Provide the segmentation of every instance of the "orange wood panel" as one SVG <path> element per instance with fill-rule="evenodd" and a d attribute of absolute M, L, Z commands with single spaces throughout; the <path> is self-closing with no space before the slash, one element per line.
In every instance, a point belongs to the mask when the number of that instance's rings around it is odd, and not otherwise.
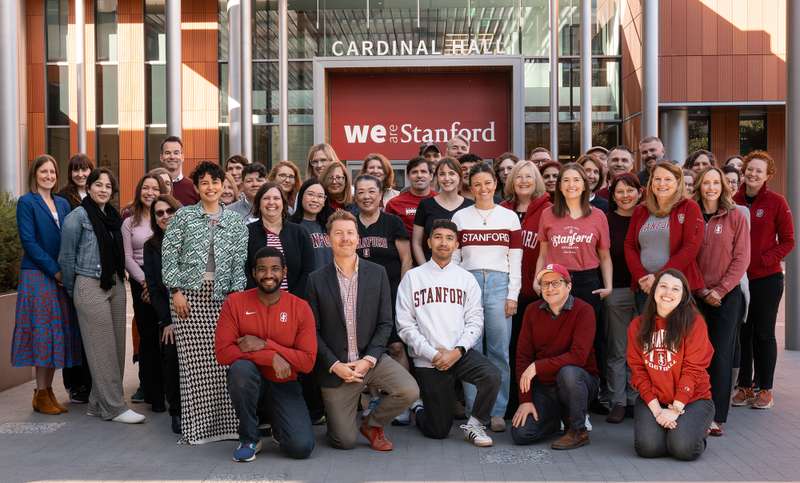
<path fill-rule="evenodd" d="M 747 99 L 747 92 L 748 75 L 747 71 L 748 65 L 746 56 L 732 56 L 732 100 L 743 99 Z"/>
<path fill-rule="evenodd" d="M 705 7 L 700 3 L 695 0 L 688 0 L 686 4 L 684 22 L 686 26 L 686 55 L 701 55 L 703 52 L 703 40 L 704 36 L 703 27 L 703 17 L 702 12 Z"/>
<path fill-rule="evenodd" d="M 771 188 L 782 193 L 786 193 L 786 182 L 787 184 L 786 171 L 787 165 L 785 144 L 785 109 L 782 107 L 768 110 L 767 116 L 767 148 L 769 152 L 776 161 L 777 168 L 775 176 L 770 180 L 769 184 Z"/>
<path fill-rule="evenodd" d="M 45 152 L 46 147 L 45 130 L 45 117 L 44 113 L 38 112 L 28 112 L 28 139 L 27 160 L 30 161 Z"/>
<path fill-rule="evenodd" d="M 701 25 L 702 45 L 702 55 L 713 55 L 717 54 L 718 46 L 718 25 L 720 22 L 719 17 L 715 9 L 717 8 L 717 0 L 707 0 L 701 8 L 702 26 Z"/>
<path fill-rule="evenodd" d="M 717 37 L 718 53 L 722 55 L 729 55 L 734 53 L 734 27 L 727 19 L 732 15 L 733 7 L 733 0 L 717 0 L 717 10 L 718 14 L 712 13 L 717 19 Z"/>
<path fill-rule="evenodd" d="M 733 100 L 734 92 L 734 69 L 733 56 L 724 55 L 718 57 L 718 64 L 719 68 L 718 72 L 719 88 L 718 100 L 728 102 Z"/>
<path fill-rule="evenodd" d="M 769 55 L 762 56 L 763 62 L 763 71 L 762 75 L 763 95 L 762 93 L 764 99 L 779 99 L 778 94 L 779 89 L 778 74 L 778 63 L 782 61 L 777 56 Z"/>
<path fill-rule="evenodd" d="M 743 30 L 742 27 L 748 25 L 747 19 L 748 11 L 745 2 L 752 0 L 733 0 L 731 13 L 733 20 L 733 54 L 747 54 L 748 52 L 747 48 L 748 38 L 747 30 Z"/>
<path fill-rule="evenodd" d="M 686 59 L 687 72 L 686 79 L 686 98 L 691 102 L 696 102 L 701 101 L 703 97 L 702 94 L 703 82 L 705 74 L 702 68 L 702 56 L 688 56 Z"/>
<path fill-rule="evenodd" d="M 670 33 L 673 49 L 673 54 L 678 55 L 686 55 L 687 51 L 687 36 L 689 33 L 687 27 L 687 1 L 697 1 L 695 0 L 671 0 L 672 7 L 670 12 L 672 29 Z"/>
<path fill-rule="evenodd" d="M 719 100 L 719 86 L 720 82 L 719 69 L 719 57 L 708 55 L 701 57 L 702 85 L 701 98 L 705 100 Z"/>
<path fill-rule="evenodd" d="M 28 133 L 27 134 L 26 158 L 29 162 L 46 151 L 46 129 L 45 106 L 46 79 L 45 75 L 44 0 L 32 0 L 26 3 L 25 17 L 26 29 L 26 85 L 27 95 L 26 108 Z"/>
<path fill-rule="evenodd" d="M 672 100 L 672 87 L 671 80 L 672 62 L 673 56 L 663 56 L 659 58 L 659 99 L 662 101 L 668 101 Z"/>
<path fill-rule="evenodd" d="M 766 54 L 769 46 L 769 42 L 764 31 L 764 18 L 763 11 L 765 3 L 775 3 L 773 2 L 765 2 L 761 1 L 757 2 L 752 1 L 748 1 L 746 6 L 743 6 L 743 10 L 746 10 L 747 20 L 746 26 L 747 38 L 747 53 L 752 54 Z"/>
<path fill-rule="evenodd" d="M 786 62 L 779 59 L 777 63 L 777 99 L 786 99 L 787 95 L 787 85 L 786 87 L 787 73 L 786 71 L 787 67 Z"/>
<path fill-rule="evenodd" d="M 671 100 L 676 100 L 685 99 L 687 96 L 687 57 L 683 56 L 674 56 L 672 60 L 670 77 L 671 95 Z"/>
<path fill-rule="evenodd" d="M 764 56 L 760 55 L 747 55 L 747 100 L 758 100 L 763 99 L 764 88 L 763 83 L 764 60 Z"/>
<path fill-rule="evenodd" d="M 674 54 L 674 49 L 671 43 L 671 38 L 669 34 L 672 28 L 671 21 L 671 8 L 672 10 L 671 0 L 664 0 L 659 3 L 659 21 L 660 25 L 659 32 L 659 47 L 662 55 L 669 55 Z"/>

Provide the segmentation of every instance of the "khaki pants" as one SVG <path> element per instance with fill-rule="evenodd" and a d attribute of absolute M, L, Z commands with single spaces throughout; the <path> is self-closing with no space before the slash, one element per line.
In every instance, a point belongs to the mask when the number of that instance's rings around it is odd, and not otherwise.
<path fill-rule="evenodd" d="M 370 414 L 367 420 L 369 425 L 379 427 L 387 425 L 395 417 L 401 413 L 419 398 L 419 388 L 413 377 L 400 365 L 389 356 L 384 354 L 373 369 L 366 374 L 363 383 L 344 383 L 334 388 L 321 388 L 327 416 L 328 439 L 333 446 L 342 449 L 353 449 L 358 435 L 357 412 L 360 395 L 365 388 L 384 393 L 379 404 Z"/>

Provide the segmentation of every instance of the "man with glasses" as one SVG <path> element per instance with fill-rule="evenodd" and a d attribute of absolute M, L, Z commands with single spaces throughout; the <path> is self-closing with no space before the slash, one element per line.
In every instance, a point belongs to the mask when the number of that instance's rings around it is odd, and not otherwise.
<path fill-rule="evenodd" d="M 570 294 L 572 286 L 570 274 L 564 266 L 557 264 L 548 264 L 536 276 L 541 288 L 543 301 L 530 305 L 525 314 L 517 345 L 516 362 L 520 405 L 512 420 L 512 437 L 515 443 L 523 445 L 532 444 L 558 432 L 563 415 L 566 432 L 550 446 L 554 449 L 563 450 L 576 448 L 589 443 L 586 419 L 589 402 L 596 397 L 599 385 L 598 371 L 593 346 L 596 327 L 593 307 Z"/>
<path fill-rule="evenodd" d="M 258 217 L 252 216 L 252 206 L 253 200 L 258 191 L 266 182 L 266 178 L 267 172 L 265 166 L 258 162 L 246 165 L 242 171 L 242 183 L 241 190 L 244 195 L 244 197 L 230 205 L 228 208 L 242 216 L 246 224 L 253 221 Z"/>
<path fill-rule="evenodd" d="M 199 196 L 191 180 L 183 175 L 182 169 L 183 161 L 183 147 L 182 140 L 176 136 L 168 136 L 162 141 L 160 149 L 160 165 L 167 170 L 172 178 L 173 192 L 173 196 L 185 206 L 196 204 L 199 200 Z"/>

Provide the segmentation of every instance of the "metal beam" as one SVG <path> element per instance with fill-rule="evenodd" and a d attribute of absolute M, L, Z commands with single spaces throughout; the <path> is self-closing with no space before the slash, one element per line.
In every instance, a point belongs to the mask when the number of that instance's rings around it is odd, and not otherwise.
<path fill-rule="evenodd" d="M 279 154 L 281 160 L 289 160 L 288 147 L 288 122 L 288 72 L 289 68 L 288 59 L 288 0 L 279 0 L 279 76 L 280 105 L 279 110 L 280 147 Z"/>
<path fill-rule="evenodd" d="M 20 87 L 19 50 L 20 45 L 18 36 L 22 22 L 22 2 L 17 0 L 7 0 L 0 2 L 0 43 L 3 47 L 0 51 L 0 106 L 4 106 L 0 110 L 0 192 L 7 192 L 14 196 L 20 195 L 20 170 L 24 163 L 22 155 L 24 151 L 20 141 L 22 137 L 20 129 L 20 104 L 24 105 L 24 99 L 19 98 Z"/>
<path fill-rule="evenodd" d="M 787 197 L 793 216 L 795 226 L 800 226 L 800 185 L 797 181 L 800 176 L 800 170 L 797 165 L 797 160 L 800 160 L 800 140 L 798 136 L 800 129 L 800 29 L 796 26 L 800 25 L 800 5 L 795 1 L 788 1 L 786 14 L 787 56 L 787 85 L 786 132 L 785 138 L 787 145 L 786 155 L 787 163 Z M 786 271 L 787 283 L 785 297 L 786 304 L 785 323 L 785 347 L 789 350 L 800 350 L 800 293 L 800 249 L 795 248 L 786 260 Z"/>
<path fill-rule="evenodd" d="M 580 85 L 580 109 L 580 125 L 581 133 L 580 138 L 581 152 L 586 152 L 592 145 L 592 94 L 591 90 L 592 84 L 592 47 L 591 43 L 592 37 L 591 33 L 592 21 L 592 0 L 581 0 L 580 31 L 581 42 L 580 69 L 581 74 Z"/>
<path fill-rule="evenodd" d="M 85 0 L 75 0 L 75 58 L 76 80 L 77 106 L 77 137 L 78 151 L 81 153 L 87 153 L 86 105 L 85 60 Z"/>
<path fill-rule="evenodd" d="M 558 160 L 558 124 L 559 102 L 559 71 L 558 54 L 559 4 L 559 0 L 550 0 L 550 15 L 549 19 L 550 35 L 550 55 L 549 59 L 550 73 L 549 107 L 550 149 L 553 160 Z"/>
<path fill-rule="evenodd" d="M 664 141 L 666 158 L 675 161 L 682 166 L 688 154 L 688 110 L 685 108 L 666 110 L 662 119 L 666 121 L 662 125 L 662 138 Z"/>
<path fill-rule="evenodd" d="M 659 0 L 648 0 L 642 2 L 643 6 L 643 65 L 642 110 L 641 137 L 658 136 L 659 61 Z"/>
<path fill-rule="evenodd" d="M 181 0 L 166 0 L 166 47 L 167 61 L 166 65 L 167 103 L 167 135 L 181 136 L 182 130 L 182 98 L 182 73 L 181 10 Z"/>
<path fill-rule="evenodd" d="M 242 123 L 241 114 L 241 9 L 240 0 L 228 0 L 227 7 L 229 36 L 228 41 L 228 109 L 229 131 L 229 155 L 242 153 L 241 134 Z"/>
<path fill-rule="evenodd" d="M 241 15 L 241 88 L 240 92 L 241 100 L 241 153 L 249 160 L 253 161 L 252 92 L 252 83 L 253 79 L 252 66 L 252 1 L 248 0 L 243 0 L 240 5 Z"/>

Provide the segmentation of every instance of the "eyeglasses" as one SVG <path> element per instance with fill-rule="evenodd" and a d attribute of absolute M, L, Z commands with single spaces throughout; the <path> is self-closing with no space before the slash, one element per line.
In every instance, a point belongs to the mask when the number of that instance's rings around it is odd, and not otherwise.
<path fill-rule="evenodd" d="M 553 289 L 558 289 L 562 287 L 565 283 L 566 282 L 562 279 L 558 279 L 560 280 L 556 280 L 548 282 L 542 282 L 541 284 L 541 288 L 544 289 L 552 288 Z"/>
<path fill-rule="evenodd" d="M 344 182 L 346 178 L 343 176 L 332 176 L 327 179 L 332 182 Z"/>
<path fill-rule="evenodd" d="M 315 199 L 323 200 L 327 199 L 325 194 L 321 194 L 309 192 L 307 192 L 303 195 Z"/>
<path fill-rule="evenodd" d="M 295 175 L 293 174 L 279 173 L 276 177 L 281 180 L 292 180 L 296 179 Z"/>
<path fill-rule="evenodd" d="M 165 210 L 156 210 L 155 213 L 156 217 L 160 218 L 166 215 L 172 215 L 177 211 L 173 208 L 169 208 Z"/>

